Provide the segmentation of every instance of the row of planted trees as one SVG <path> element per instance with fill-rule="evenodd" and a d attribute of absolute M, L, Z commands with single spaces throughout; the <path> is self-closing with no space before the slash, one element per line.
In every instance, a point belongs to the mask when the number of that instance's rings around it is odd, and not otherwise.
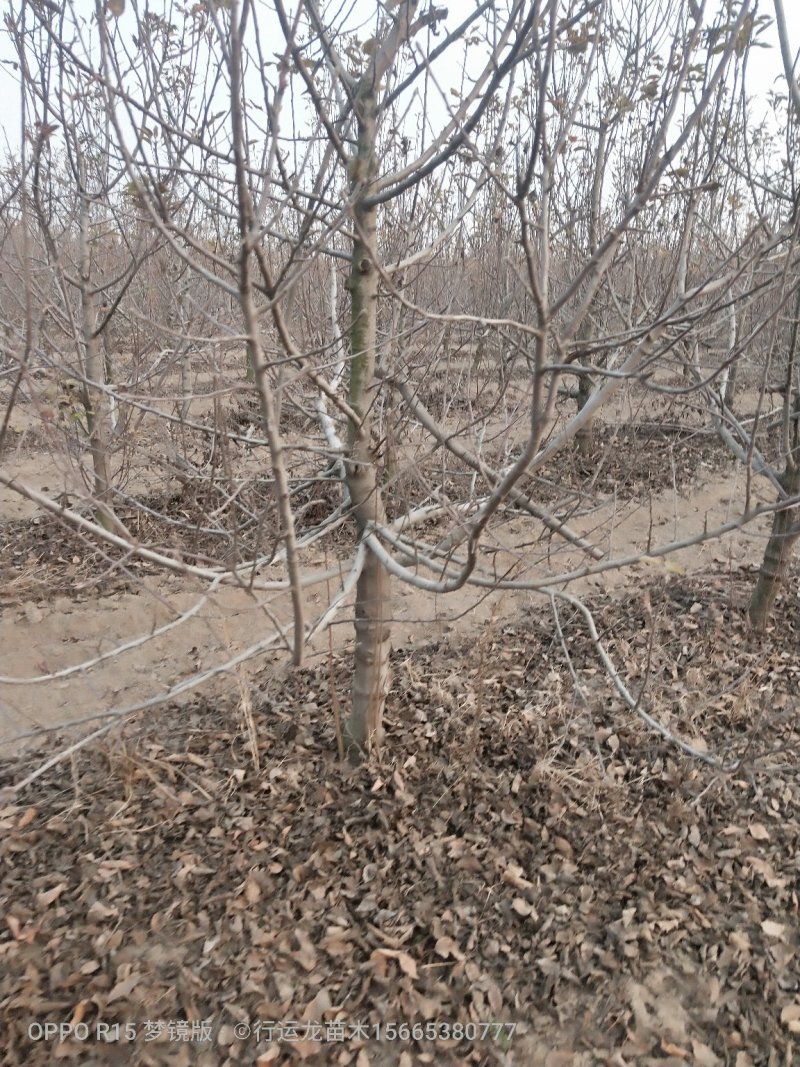
<path fill-rule="evenodd" d="M 212 582 L 240 582 L 291 603 L 291 620 L 257 647 L 286 642 L 298 664 L 308 643 L 354 595 L 355 635 L 351 705 L 342 743 L 356 753 L 379 741 L 389 677 L 393 585 L 401 581 L 438 595 L 468 587 L 562 595 L 564 580 L 619 565 L 563 507 L 542 502 L 538 480 L 568 450 L 594 455 L 597 413 L 631 382 L 700 407 L 733 454 L 772 486 L 773 531 L 750 610 L 754 624 L 764 626 L 797 538 L 798 469 L 796 195 L 792 150 L 780 157 L 754 110 L 743 74 L 769 20 L 748 0 L 707 9 L 685 4 L 505 0 L 455 14 L 415 0 L 342 9 L 308 0 L 270 5 L 209 0 L 190 9 L 64 4 L 57 17 L 37 4 L 13 5 L 6 26 L 18 53 L 26 139 L 4 180 L 4 306 L 7 403 L 37 396 L 35 373 L 43 368 L 75 393 L 82 408 L 93 514 L 31 495 L 63 518 L 163 567 Z M 230 471 L 225 515 L 262 533 L 244 557 L 228 555 L 232 533 L 216 523 L 220 558 L 179 559 L 162 544 L 140 544 L 118 515 L 137 493 L 125 479 L 131 468 L 202 471 L 197 449 L 246 445 L 270 485 L 271 501 L 247 512 Z M 738 421 L 731 382 L 746 369 L 756 383 L 780 377 L 785 391 L 774 462 L 755 446 L 760 420 Z M 546 573 L 539 555 L 523 553 L 502 573 L 486 548 L 512 513 L 531 524 L 526 543 L 544 538 L 564 548 L 563 565 Z M 345 520 L 352 525 L 353 548 L 331 573 L 306 562 Z M 796 102 L 776 99 L 774 139 L 794 145 Z M 198 367 L 213 398 L 213 423 L 192 414 Z M 307 527 L 303 491 L 323 485 L 328 512 Z M 307 592 L 334 574 L 341 584 L 315 615 Z M 250 403 L 249 428 L 220 417 L 225 406 Z M 31 496 L 9 466 L 1 479 Z M 575 398 L 568 418 L 560 406 L 565 389 Z M 739 526 L 758 517 L 749 502 Z"/>

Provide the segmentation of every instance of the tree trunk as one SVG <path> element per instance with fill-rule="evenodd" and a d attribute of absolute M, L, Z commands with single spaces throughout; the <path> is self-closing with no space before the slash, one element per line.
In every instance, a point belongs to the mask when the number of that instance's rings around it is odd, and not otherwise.
<path fill-rule="evenodd" d="M 795 544 L 800 536 L 800 522 L 797 515 L 797 509 L 789 507 L 775 512 L 771 534 L 767 545 L 757 581 L 750 600 L 748 611 L 750 622 L 755 629 L 763 632 L 767 626 L 775 601 L 788 572 Z M 800 467 L 787 468 L 781 480 L 787 492 L 792 496 L 800 495 Z"/>
<path fill-rule="evenodd" d="M 125 531 L 114 514 L 112 502 L 112 488 L 109 466 L 110 419 L 111 415 L 106 387 L 105 362 L 99 348 L 99 342 L 93 331 L 94 314 L 90 302 L 84 302 L 84 365 L 87 384 L 84 391 L 84 399 L 89 437 L 89 447 L 93 465 L 94 479 L 93 495 L 97 521 L 110 532 L 119 533 Z"/>
<path fill-rule="evenodd" d="M 97 332 L 98 318 L 97 299 L 91 283 L 90 219 L 88 199 L 84 190 L 85 182 L 84 170 L 81 165 L 80 252 L 80 273 L 84 383 L 82 387 L 82 401 L 85 409 L 94 477 L 93 497 L 97 522 L 110 532 L 125 535 L 126 531 L 114 513 L 112 502 L 113 493 L 110 472 L 110 430 L 111 414 L 107 389 L 106 363 Z"/>
<path fill-rule="evenodd" d="M 603 183 L 607 150 L 609 126 L 606 120 L 601 120 L 598 129 L 596 164 L 593 171 L 588 226 L 588 251 L 590 256 L 595 256 L 599 246 L 600 223 Z M 577 454 L 587 457 L 594 453 L 596 445 L 596 428 L 594 418 L 589 418 L 576 432 L 574 442 Z M 595 387 L 595 382 L 592 375 L 582 372 L 578 377 L 577 412 L 580 413 L 592 397 Z M 594 331 L 592 320 L 593 300 L 585 310 L 585 316 L 578 333 L 579 339 L 589 342 Z"/>
<path fill-rule="evenodd" d="M 735 414 L 735 410 L 736 390 L 738 382 L 739 359 L 732 362 L 726 384 L 726 388 L 723 397 L 725 405 Z"/>
<path fill-rule="evenodd" d="M 358 124 L 358 147 L 349 167 L 355 227 L 348 287 L 351 301 L 351 353 L 349 403 L 361 421 L 350 423 L 346 469 L 352 509 L 362 535 L 371 522 L 386 522 L 377 470 L 371 444 L 372 408 L 375 387 L 378 282 L 376 229 L 377 209 L 365 203 L 375 171 L 376 104 L 374 86 L 366 78 L 359 88 L 355 106 Z M 356 641 L 350 715 L 345 725 L 345 740 L 351 760 L 358 758 L 381 740 L 383 712 L 389 681 L 391 599 L 390 578 L 381 562 L 369 551 L 356 588 Z"/>
<path fill-rule="evenodd" d="M 579 428 L 575 435 L 575 448 L 580 456 L 589 456 L 594 453 L 596 442 L 596 434 L 595 419 L 591 418 Z M 589 375 L 582 374 L 578 376 L 577 411 L 581 412 L 590 399 L 593 393 L 593 384 Z"/>

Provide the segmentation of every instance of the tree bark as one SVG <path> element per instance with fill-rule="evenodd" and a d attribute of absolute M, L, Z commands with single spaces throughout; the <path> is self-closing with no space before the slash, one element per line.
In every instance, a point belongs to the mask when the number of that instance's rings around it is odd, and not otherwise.
<path fill-rule="evenodd" d="M 110 532 L 124 535 L 128 533 L 113 512 L 113 492 L 110 471 L 110 430 L 111 414 L 107 389 L 106 363 L 97 332 L 98 313 L 97 300 L 91 281 L 90 221 L 88 196 L 85 191 L 84 169 L 81 164 L 80 213 L 80 279 L 84 384 L 82 388 L 82 402 L 85 410 L 94 477 L 93 497 L 97 522 Z"/>
<path fill-rule="evenodd" d="M 757 631 L 763 632 L 767 625 L 778 594 L 787 576 L 795 545 L 800 537 L 800 524 L 795 507 L 789 507 L 775 512 L 772 529 L 758 577 L 750 599 L 748 613 L 751 624 Z M 800 494 L 800 467 L 787 468 L 781 480 L 787 492 L 793 497 Z"/>
<path fill-rule="evenodd" d="M 579 455 L 588 457 L 595 451 L 596 437 L 595 419 L 591 418 L 579 428 L 575 435 L 575 448 Z M 593 383 L 588 375 L 583 374 L 578 377 L 578 388 L 576 400 L 578 413 L 580 413 L 591 398 L 593 391 Z"/>
<path fill-rule="evenodd" d="M 602 205 L 602 193 L 609 128 L 607 121 L 601 121 L 598 128 L 596 163 L 593 174 L 588 225 L 588 254 L 594 257 L 599 246 L 600 220 Z M 575 436 L 575 446 L 579 455 L 588 457 L 594 453 L 596 444 L 596 433 L 595 418 L 589 418 L 581 425 Z M 583 373 L 578 376 L 577 413 L 580 414 L 591 398 L 595 389 L 595 384 L 591 375 Z M 580 340 L 590 341 L 592 333 L 592 313 L 594 301 L 586 309 L 584 321 L 579 329 Z"/>
<path fill-rule="evenodd" d="M 377 469 L 371 443 L 372 401 L 378 383 L 375 378 L 378 286 L 376 225 L 378 210 L 367 202 L 367 193 L 376 171 L 376 101 L 374 85 L 365 79 L 360 85 L 356 101 L 358 136 L 357 151 L 350 163 L 350 184 L 355 226 L 348 286 L 351 302 L 351 354 L 349 404 L 361 421 L 350 423 L 346 472 L 353 513 L 362 535 L 372 522 L 384 524 L 385 516 Z M 355 615 L 356 644 L 350 715 L 345 725 L 345 742 L 351 759 L 357 759 L 381 740 L 383 712 L 389 683 L 389 661 L 391 646 L 391 581 L 383 565 L 370 550 L 357 585 Z"/>

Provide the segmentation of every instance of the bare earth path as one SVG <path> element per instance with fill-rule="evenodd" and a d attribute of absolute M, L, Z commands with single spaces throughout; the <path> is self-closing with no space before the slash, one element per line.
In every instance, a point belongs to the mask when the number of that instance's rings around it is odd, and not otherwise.
<path fill-rule="evenodd" d="M 200 582 L 168 575 L 127 582 L 116 572 L 96 586 L 75 580 L 60 593 L 6 537 L 4 557 L 17 566 L 6 566 L 0 621 L 0 678 L 30 679 L 100 659 L 97 664 L 45 684 L 13 685 L 0 680 L 0 745 L 41 726 L 63 725 L 116 708 L 127 707 L 156 697 L 191 675 L 221 665 L 272 630 L 272 622 L 251 593 L 235 588 L 219 589 L 205 600 Z M 687 538 L 731 520 L 743 510 L 746 487 L 743 474 L 731 463 L 726 470 L 705 471 L 700 465 L 691 484 L 651 490 L 645 482 L 627 499 L 600 492 L 595 509 L 576 523 L 582 533 L 613 558 Z M 394 642 L 401 648 L 453 631 L 480 633 L 487 621 L 508 617 L 539 598 L 531 593 L 499 593 L 489 597 L 469 589 L 437 598 L 396 581 Z M 709 567 L 719 572 L 760 562 L 767 525 L 763 521 L 720 540 L 691 546 L 663 560 L 577 580 L 569 586 L 571 592 L 611 591 L 634 581 L 642 570 L 698 573 Z M 497 560 L 531 578 L 580 567 L 588 562 L 577 553 L 562 550 L 549 562 L 537 547 L 516 548 L 526 537 L 513 517 L 496 535 Z M 20 452 L 13 469 L 38 489 L 75 492 L 80 479 L 69 459 L 50 460 L 41 452 Z M 0 538 L 9 521 L 35 521 L 35 508 L 11 490 L 0 490 Z M 345 604 L 332 631 L 333 648 L 343 648 L 351 638 L 351 612 Z M 272 662 L 260 654 L 239 670 L 240 683 Z M 231 691 L 231 676 L 222 675 L 203 683 L 205 693 Z M 267 605 L 274 618 L 289 622 L 286 598 L 274 598 Z M 309 610 L 323 606 L 324 589 L 309 592 Z M 103 660 L 114 647 L 132 642 L 137 647 Z M 327 636 L 315 643 L 310 654 L 327 654 Z M 770 498 L 756 482 L 751 501 Z M 181 615 L 194 609 L 193 617 L 174 625 Z M 308 564 L 326 566 L 327 560 L 311 558 Z M 59 557 L 68 575 L 71 559 Z M 73 557 L 76 569 L 83 553 Z"/>

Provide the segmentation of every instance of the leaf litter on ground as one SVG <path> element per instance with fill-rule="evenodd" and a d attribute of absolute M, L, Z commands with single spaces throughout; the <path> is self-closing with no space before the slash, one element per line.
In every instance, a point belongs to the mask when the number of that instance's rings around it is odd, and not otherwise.
<path fill-rule="evenodd" d="M 740 605 L 753 576 L 735 572 L 726 578 L 666 575 L 624 592 L 589 599 L 601 638 L 632 691 L 646 682 L 647 708 L 676 734 L 740 764 L 728 774 L 686 758 L 636 718 L 608 684 L 581 618 L 561 610 L 562 645 L 544 609 L 488 628 L 468 642 L 458 637 L 396 652 L 383 750 L 355 769 L 336 760 L 330 693 L 346 702 L 347 675 L 344 655 L 278 675 L 266 667 L 248 708 L 256 730 L 246 728 L 239 705 L 205 700 L 129 724 L 107 742 L 82 751 L 0 809 L 0 1004 L 3 1064 L 354 1064 L 687 1065 L 784 1066 L 800 1062 L 798 691 L 800 615 L 796 596 L 782 598 L 771 632 L 750 634 Z M 136 1028 L 131 1041 L 35 1039 L 44 1023 Z M 19 759 L 2 766 L 0 787 L 20 778 Z M 210 1041 L 188 1040 L 191 1024 L 208 1020 Z M 144 1025 L 155 1020 L 174 1024 L 152 1034 Z M 577 695 L 564 650 L 582 687 Z"/>

